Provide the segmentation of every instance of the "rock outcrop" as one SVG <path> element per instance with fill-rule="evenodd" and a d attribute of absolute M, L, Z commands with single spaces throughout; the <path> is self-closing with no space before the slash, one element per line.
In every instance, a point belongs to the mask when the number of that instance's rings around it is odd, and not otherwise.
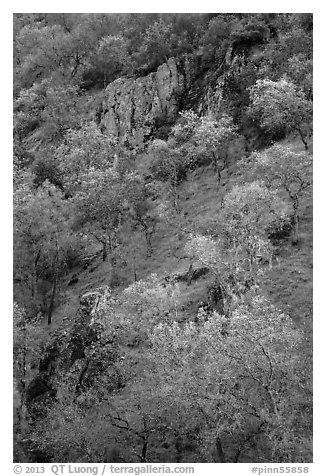
<path fill-rule="evenodd" d="M 97 119 L 103 133 L 112 135 L 118 138 L 119 142 L 129 144 L 133 147 L 141 146 L 152 134 L 157 127 L 172 124 L 176 119 L 179 109 L 180 99 L 186 87 L 186 75 L 181 73 L 181 66 L 174 58 L 170 58 L 167 62 L 163 64 L 154 72 L 144 77 L 135 79 L 121 78 L 114 81 L 106 88 L 104 99 L 97 113 Z"/>
<path fill-rule="evenodd" d="M 96 319 L 98 303 L 106 291 L 104 287 L 85 294 L 80 299 L 80 306 L 75 316 L 67 322 L 63 322 L 61 326 L 56 330 L 44 351 L 44 355 L 39 364 L 38 373 L 28 386 L 26 394 L 26 400 L 29 411 L 35 412 L 35 405 L 52 400 L 57 394 L 58 386 L 63 379 L 69 384 L 76 396 L 91 386 L 97 376 L 103 372 L 109 372 L 111 380 L 108 385 L 114 389 L 121 387 L 120 379 L 114 368 L 114 364 L 118 356 L 116 346 L 112 338 L 108 338 L 104 328 Z"/>

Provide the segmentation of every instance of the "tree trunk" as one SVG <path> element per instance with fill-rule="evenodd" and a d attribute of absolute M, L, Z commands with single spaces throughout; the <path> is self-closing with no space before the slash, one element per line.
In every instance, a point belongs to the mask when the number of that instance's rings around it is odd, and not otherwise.
<path fill-rule="evenodd" d="M 296 197 L 294 197 L 293 202 L 293 209 L 294 213 L 293 218 L 294 221 L 293 238 L 292 240 L 294 244 L 298 243 L 299 237 L 299 223 L 298 204 L 298 198 Z"/>
<path fill-rule="evenodd" d="M 299 127 L 294 129 L 298 132 L 303 143 L 306 151 L 309 149 L 308 146 L 308 144 L 302 131 Z"/>
<path fill-rule="evenodd" d="M 42 251 L 38 250 L 37 254 L 34 259 L 34 266 L 32 276 L 32 296 L 33 298 L 36 294 L 37 282 L 37 265 Z"/>
<path fill-rule="evenodd" d="M 137 280 L 137 274 L 135 262 L 135 256 L 133 256 L 133 268 L 134 278 L 134 282 L 138 281 Z"/>
<path fill-rule="evenodd" d="M 219 168 L 217 170 L 217 179 L 218 185 L 220 184 L 221 180 L 221 172 Z"/>
<path fill-rule="evenodd" d="M 225 456 L 220 439 L 217 436 L 215 443 L 216 451 L 217 451 L 218 461 L 216 462 L 221 463 L 225 463 Z"/>
<path fill-rule="evenodd" d="M 102 259 L 104 263 L 107 259 L 107 242 L 105 241 L 103 242 L 102 243 L 103 246 L 102 251 Z"/>
<path fill-rule="evenodd" d="M 175 435 L 175 440 L 176 458 L 176 462 L 179 463 L 182 461 L 182 439 L 175 431 L 174 437 Z"/>
<path fill-rule="evenodd" d="M 177 190 L 177 186 L 174 186 L 173 193 L 173 206 L 177 213 L 179 214 L 180 212 L 179 205 L 178 200 L 179 202 L 179 195 Z"/>
<path fill-rule="evenodd" d="M 187 285 L 190 286 L 191 284 L 194 273 L 193 270 L 193 263 L 191 263 L 187 272 Z"/>
<path fill-rule="evenodd" d="M 56 251 L 53 268 L 53 277 L 54 275 L 53 282 L 52 293 L 49 307 L 48 312 L 48 325 L 51 325 L 52 320 L 52 316 L 54 305 L 56 294 L 57 287 L 58 273 L 59 252 L 58 242 L 56 238 Z"/>
<path fill-rule="evenodd" d="M 151 237 L 152 233 L 148 230 L 148 227 L 146 227 L 145 230 L 145 235 L 147 247 L 147 257 L 151 257 L 153 251 L 151 241 Z"/>
<path fill-rule="evenodd" d="M 229 318 L 230 316 L 231 308 L 230 303 L 231 305 L 231 299 L 227 292 L 227 291 L 224 285 L 220 283 L 221 284 L 219 284 L 222 296 L 223 306 L 223 310 L 226 318 Z"/>
<path fill-rule="evenodd" d="M 142 451 L 141 458 L 141 463 L 145 463 L 146 461 L 147 455 L 147 451 L 148 443 L 146 435 L 143 441 Z"/>
<path fill-rule="evenodd" d="M 111 285 L 113 285 L 114 286 L 117 281 L 118 273 L 117 275 L 116 266 L 116 261 L 112 251 L 111 249 L 110 254 L 111 274 Z"/>
<path fill-rule="evenodd" d="M 55 271 L 54 281 L 53 282 L 52 293 L 49 307 L 48 312 L 48 325 L 51 325 L 52 320 L 52 316 L 54 305 L 55 298 L 56 294 L 57 284 L 57 276 Z"/>
<path fill-rule="evenodd" d="M 143 418 L 143 425 L 144 429 L 143 440 L 142 451 L 141 458 L 141 462 L 144 463 L 147 461 L 147 457 L 148 441 L 148 431 L 146 421 L 144 417 Z"/>

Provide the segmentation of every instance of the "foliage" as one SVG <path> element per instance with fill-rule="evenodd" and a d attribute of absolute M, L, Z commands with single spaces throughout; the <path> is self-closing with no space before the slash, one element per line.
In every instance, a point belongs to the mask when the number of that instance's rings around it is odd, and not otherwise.
<path fill-rule="evenodd" d="M 70 129 L 65 134 L 64 140 L 58 148 L 55 153 L 59 169 L 63 177 L 64 188 L 69 194 L 73 195 L 80 189 L 82 177 L 86 175 L 91 169 L 104 170 L 113 162 L 115 153 L 115 142 L 113 138 L 105 136 L 100 132 L 95 123 L 85 123 L 78 130 Z"/>
<path fill-rule="evenodd" d="M 166 283 L 159 279 L 157 275 L 153 274 L 148 279 L 143 281 L 141 279 L 124 290 L 123 294 L 126 301 L 130 306 L 137 310 L 140 319 L 145 320 L 146 327 L 150 327 L 151 322 L 155 324 L 162 320 L 172 320 L 177 318 L 177 305 L 180 292 L 178 285 L 175 283 Z"/>
<path fill-rule="evenodd" d="M 271 240 L 274 230 L 292 230 L 297 242 L 299 218 L 304 217 L 302 237 L 306 231 L 312 155 L 279 145 L 259 149 L 293 131 L 298 132 L 306 149 L 311 131 L 312 107 L 312 15 L 263 13 L 151 14 L 23 13 L 14 15 L 14 407 L 15 459 L 39 462 L 223 462 L 311 462 L 311 346 L 309 324 L 295 325 L 296 311 L 289 317 L 259 294 L 266 290 L 277 304 L 294 302 L 297 308 L 310 306 L 310 286 L 305 239 L 296 251 L 284 241 L 276 251 Z M 174 56 L 184 91 L 170 98 L 176 108 L 184 109 L 176 123 L 153 120 L 153 137 L 165 138 L 136 146 L 129 137 L 108 137 L 103 121 L 111 115 L 105 104 L 105 89 L 110 82 L 129 77 L 128 83 L 151 73 Z M 32 395 L 27 386 L 43 381 L 52 387 L 45 400 Z M 245 158 L 235 166 L 242 133 L 246 140 Z M 132 98 L 129 111 L 119 111 L 120 121 L 125 112 L 132 123 L 138 97 Z M 89 321 L 94 332 L 90 343 L 83 330 Z M 46 327 L 45 314 L 50 325 L 56 305 L 54 325 Z M 87 292 L 101 284 L 100 292 Z M 189 270 L 185 267 L 183 259 L 190 260 Z M 78 296 L 82 296 L 75 320 Z"/>
<path fill-rule="evenodd" d="M 129 73 L 133 70 L 133 64 L 127 45 L 125 38 L 118 36 L 107 35 L 109 36 L 102 37 L 93 55 L 90 59 L 90 66 L 85 71 L 83 75 L 83 83 L 84 87 L 91 85 L 99 84 L 101 87 L 105 87 L 111 82 L 119 76 L 125 75 Z"/>
<path fill-rule="evenodd" d="M 40 278 L 53 280 L 52 295 L 49 306 L 49 320 L 51 318 L 58 280 L 68 266 L 73 250 L 78 251 L 78 242 L 71 229 L 71 215 L 70 202 L 63 199 L 62 192 L 46 180 L 36 191 L 30 190 L 25 182 L 14 193 L 14 237 L 15 241 L 14 260 L 15 277 L 28 291 L 29 299 L 35 300 L 38 296 L 38 283 Z"/>
<path fill-rule="evenodd" d="M 168 59 L 169 54 L 171 47 L 171 37 L 172 25 L 168 24 L 161 19 L 148 27 L 145 33 L 144 38 L 140 52 L 143 58 L 143 62 L 149 61 L 149 67 L 154 69 L 155 68 Z"/>
<path fill-rule="evenodd" d="M 266 44 L 261 52 L 258 56 L 259 60 L 259 76 L 262 78 L 268 78 L 275 81 L 279 80 L 284 74 L 288 75 L 293 82 L 299 87 L 304 89 L 308 94 L 308 82 L 311 89 L 312 87 L 312 80 L 311 76 L 312 70 L 312 38 L 311 31 L 307 30 L 301 26 L 298 20 L 299 15 L 294 15 L 289 21 L 290 25 L 285 28 L 278 28 L 279 34 L 271 41 Z M 305 73 L 300 76 L 296 74 L 290 64 L 298 58 L 302 64 L 301 68 L 305 69 Z"/>
<path fill-rule="evenodd" d="M 105 170 L 91 168 L 81 176 L 80 189 L 76 196 L 75 201 L 76 221 L 79 226 L 86 226 L 86 231 L 98 241 L 102 245 L 103 257 L 103 261 L 106 261 L 109 252 L 112 266 L 114 265 L 113 252 L 119 245 L 118 236 L 124 212 L 124 202 L 126 195 L 126 189 L 122 183 L 120 174 L 116 171 L 114 167 L 110 167 Z"/>
<path fill-rule="evenodd" d="M 236 186 L 224 197 L 221 209 L 216 218 L 215 237 L 196 235 L 191 235 L 186 246 L 187 253 L 192 257 L 198 260 L 213 271 L 223 303 L 224 314 L 228 316 L 232 308 L 247 291 L 258 284 L 258 277 L 262 274 L 261 263 L 266 261 L 272 264 L 273 247 L 268 237 L 270 228 L 277 221 L 278 226 L 283 226 L 289 221 L 289 208 L 276 194 L 257 182 L 241 186 Z"/>
<path fill-rule="evenodd" d="M 263 299 L 256 297 L 249 308 L 240 307 L 230 317 L 227 335 L 223 332 L 224 318 L 214 313 L 201 327 L 189 322 L 186 326 L 162 324 L 157 327 L 151 336 L 153 361 L 158 367 L 158 384 L 166 403 L 187 415 L 187 426 L 197 424 L 197 444 L 204 454 L 204 462 L 238 462 L 244 450 L 259 461 L 294 461 L 310 458 L 309 453 L 301 454 L 309 438 L 309 427 L 302 417 L 302 404 L 310 402 L 310 390 L 301 387 L 300 362 L 298 346 L 302 337 L 289 318 L 274 308 Z M 284 453 L 283 437 L 287 442 L 288 453 Z M 300 436 L 296 435 L 300 427 Z"/>
<path fill-rule="evenodd" d="M 133 172 L 129 172 L 124 177 L 124 182 L 125 186 L 128 191 L 128 197 L 125 202 L 125 206 L 128 210 L 128 213 L 132 220 L 136 228 L 140 228 L 144 232 L 147 246 L 147 256 L 150 257 L 153 251 L 152 243 L 152 239 L 159 221 L 159 216 L 157 206 L 155 203 L 156 193 L 155 187 L 153 187 L 153 183 L 149 184 L 146 184 L 145 180 L 140 174 Z"/>
<path fill-rule="evenodd" d="M 240 21 L 233 30 L 231 34 L 232 50 L 232 55 L 239 55 L 248 54 L 248 50 L 255 45 L 262 43 L 267 40 L 269 35 L 269 31 L 265 23 L 259 19 L 253 16 L 248 17 L 250 18 L 245 18 Z"/>
<path fill-rule="evenodd" d="M 179 149 L 187 156 L 189 167 L 193 167 L 200 161 L 200 157 L 204 156 L 208 156 L 217 174 L 219 183 L 221 178 L 221 172 L 228 167 L 228 148 L 231 142 L 237 137 L 236 128 L 231 117 L 223 114 L 218 120 L 210 115 L 200 117 L 192 111 L 188 111 L 184 113 L 181 113 L 182 121 L 173 128 L 173 134 L 178 142 L 185 142 Z"/>
<path fill-rule="evenodd" d="M 289 222 L 290 210 L 287 204 L 278 196 L 276 192 L 269 189 L 259 182 L 253 182 L 248 184 L 239 186 L 234 186 L 230 192 L 226 194 L 223 200 L 222 209 L 219 216 L 219 220 L 222 224 L 222 228 L 227 235 L 230 246 L 236 254 L 239 247 L 244 250 L 248 259 L 251 264 L 259 258 L 266 257 L 266 252 L 269 247 L 267 240 L 267 236 L 268 230 L 276 223 L 285 225 Z"/>
<path fill-rule="evenodd" d="M 276 82 L 266 79 L 257 81 L 255 85 L 250 90 L 251 103 L 250 110 L 250 114 L 259 117 L 262 127 L 271 130 L 280 127 L 298 132 L 306 150 L 308 149 L 307 137 L 310 131 L 312 116 L 312 107 L 311 102 L 306 99 L 303 92 L 287 79 L 283 78 Z"/>
<path fill-rule="evenodd" d="M 185 177 L 186 176 L 187 166 L 186 161 L 178 149 L 173 147 L 173 144 L 157 139 L 151 145 L 148 151 L 150 162 L 150 171 L 152 174 L 154 179 L 166 183 L 168 187 L 168 193 L 172 199 L 175 210 L 179 211 L 179 195 L 178 186 Z"/>
<path fill-rule="evenodd" d="M 98 33 L 94 25 L 92 16 L 72 14 L 62 18 L 62 24 L 51 23 L 53 18 L 50 13 L 50 17 L 23 26 L 18 33 L 15 40 L 17 82 L 24 88 L 28 88 L 37 80 L 53 77 L 64 83 L 70 82 L 78 84 L 89 62 L 89 57 L 96 43 Z"/>
<path fill-rule="evenodd" d="M 254 158 L 256 162 L 256 166 L 265 178 L 265 182 L 269 188 L 274 187 L 278 189 L 282 189 L 286 191 L 292 205 L 294 222 L 294 242 L 297 242 L 298 238 L 299 214 L 300 200 L 305 190 L 312 185 L 312 156 L 306 152 L 296 152 L 289 148 L 277 144 L 272 147 L 262 152 L 254 154 Z"/>
<path fill-rule="evenodd" d="M 44 331 L 38 324 L 37 319 L 29 320 L 24 309 L 23 309 L 16 303 L 13 304 L 13 335 L 14 371 L 14 376 L 16 383 L 16 390 L 18 393 L 19 398 L 18 407 L 25 403 L 25 390 L 31 378 L 33 371 L 42 355 L 44 344 Z"/>
<path fill-rule="evenodd" d="M 66 131 L 79 125 L 79 121 L 78 114 L 79 110 L 78 103 L 78 88 L 72 85 L 63 87 L 61 84 L 56 84 L 46 79 L 39 83 L 35 83 L 31 88 L 21 90 L 14 104 L 14 135 L 21 141 L 28 139 L 28 143 L 35 142 L 44 144 L 61 140 Z"/>
<path fill-rule="evenodd" d="M 233 19 L 220 14 L 210 20 L 203 34 L 200 39 L 200 46 L 199 51 L 203 63 L 209 65 L 215 61 L 219 65 L 225 61 L 225 57 L 229 44 L 229 37 L 233 24 Z"/>

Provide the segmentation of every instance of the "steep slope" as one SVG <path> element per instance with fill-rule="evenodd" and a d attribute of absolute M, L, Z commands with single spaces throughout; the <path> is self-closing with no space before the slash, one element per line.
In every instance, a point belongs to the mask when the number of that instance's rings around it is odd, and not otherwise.
<path fill-rule="evenodd" d="M 160 223 L 153 236 L 153 256 L 147 257 L 145 237 L 140 233 L 133 235 L 132 239 L 126 238 L 118 260 L 118 273 L 114 285 L 114 293 L 118 295 L 122 289 L 134 281 L 135 270 L 138 279 L 146 279 L 152 272 L 162 278 L 170 276 L 183 276 L 179 282 L 180 290 L 180 320 L 193 319 L 200 302 L 210 301 L 209 288 L 212 278 L 211 273 L 204 273 L 187 285 L 187 274 L 191 261 L 185 253 L 185 245 L 190 231 L 206 231 L 217 226 L 216 217 L 222 198 L 236 184 L 242 183 L 244 179 L 243 172 L 237 165 L 236 161 L 241 155 L 241 146 L 233 152 L 233 163 L 228 171 L 223 171 L 221 183 L 218 187 L 215 175 L 210 167 L 202 167 L 188 174 L 187 179 L 179 186 L 181 214 Z M 295 321 L 302 323 L 311 317 L 312 301 L 312 190 L 308 189 L 302 199 L 299 243 L 294 247 L 289 236 L 284 238 L 278 243 L 278 255 L 271 268 L 266 265 L 261 282 L 262 290 L 278 306 L 289 312 Z M 75 313 L 79 304 L 79 296 L 100 286 L 112 285 L 110 263 L 102 263 L 101 256 L 97 256 L 86 269 L 79 267 L 71 271 L 63 285 L 63 295 L 62 302 L 54 312 L 53 329 L 61 322 L 62 318 Z M 288 143 L 293 148 L 300 147 L 300 143 L 296 140 Z M 193 263 L 195 267 L 200 268 L 200 263 Z"/>

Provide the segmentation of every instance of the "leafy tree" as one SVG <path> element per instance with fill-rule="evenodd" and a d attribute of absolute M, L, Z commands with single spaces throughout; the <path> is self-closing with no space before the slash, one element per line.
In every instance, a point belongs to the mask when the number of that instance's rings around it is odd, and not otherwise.
<path fill-rule="evenodd" d="M 199 51 L 202 56 L 202 62 L 209 67 L 214 63 L 221 67 L 225 62 L 227 51 L 230 45 L 229 37 L 233 24 L 233 19 L 222 14 L 220 14 L 211 19 L 208 24 L 200 39 L 200 46 Z"/>
<path fill-rule="evenodd" d="M 61 26 L 57 25 L 48 26 L 40 22 L 36 22 L 27 24 L 21 28 L 15 40 L 15 48 L 18 77 L 18 81 L 22 88 L 30 88 L 37 79 L 41 77 L 44 79 L 54 72 L 60 70 L 65 54 L 67 46 L 67 35 Z"/>
<path fill-rule="evenodd" d="M 302 380 L 301 369 L 303 365 L 300 355 L 301 332 L 295 329 L 291 320 L 260 297 L 255 297 L 249 307 L 241 306 L 232 313 L 227 335 L 223 332 L 224 318 L 215 313 L 200 324 L 188 323 L 182 326 L 176 323 L 158 325 L 151 335 L 153 364 L 156 369 L 156 385 L 166 405 L 188 416 L 185 423 L 188 427 L 197 423 L 196 442 L 202 453 L 202 460 L 209 462 L 239 462 L 244 455 L 257 461 L 284 461 L 311 460 L 310 440 L 311 434 L 311 388 Z"/>
<path fill-rule="evenodd" d="M 147 27 L 139 53 L 142 61 L 148 69 L 153 70 L 157 68 L 161 64 L 167 61 L 170 56 L 171 50 L 171 39 L 172 25 L 166 22 L 162 18 Z"/>
<path fill-rule="evenodd" d="M 312 156 L 305 152 L 297 152 L 288 147 L 277 144 L 262 152 L 254 154 L 254 158 L 256 162 L 256 166 L 264 177 L 264 181 L 269 188 L 274 187 L 285 190 L 291 202 L 293 211 L 294 230 L 293 241 L 297 243 L 299 235 L 300 200 L 305 190 L 312 185 Z"/>
<path fill-rule="evenodd" d="M 221 173 L 223 170 L 228 168 L 228 147 L 233 139 L 237 138 L 236 127 L 234 126 L 232 118 L 228 116 L 223 116 L 218 120 L 214 120 L 207 116 L 202 118 L 201 117 L 201 122 L 194 134 L 192 139 L 196 149 L 199 153 L 204 153 L 211 155 L 213 167 L 217 173 L 219 183 L 221 179 Z"/>
<path fill-rule="evenodd" d="M 223 199 L 221 212 L 219 213 L 218 220 L 222 225 L 223 233 L 227 239 L 230 247 L 235 254 L 239 256 L 243 253 L 243 258 L 249 263 L 249 270 L 261 258 L 267 258 L 271 261 L 272 252 L 268 237 L 271 228 L 276 225 L 280 228 L 287 224 L 290 218 L 290 210 L 287 204 L 278 196 L 276 192 L 269 189 L 262 183 L 257 182 L 253 182 L 248 184 L 234 186 L 231 191 L 226 194 Z"/>
<path fill-rule="evenodd" d="M 219 184 L 221 177 L 221 172 L 228 167 L 228 148 L 231 142 L 237 137 L 236 128 L 231 117 L 225 115 L 217 120 L 208 115 L 200 118 L 193 112 L 180 113 L 184 121 L 173 128 L 173 133 L 177 141 L 181 140 L 185 142 L 182 151 L 186 150 L 189 164 L 195 164 L 199 157 L 203 155 L 208 156 L 217 174 Z"/>
<path fill-rule="evenodd" d="M 313 66 L 312 59 L 306 57 L 302 52 L 289 58 L 287 65 L 287 69 L 289 77 L 297 84 L 301 87 L 304 92 L 307 99 L 311 101 L 313 94 L 313 81 L 312 72 Z"/>
<path fill-rule="evenodd" d="M 312 31 L 304 27 L 300 24 L 299 15 L 291 15 L 287 17 L 283 16 L 277 20 L 277 33 L 272 40 L 266 43 L 256 59 L 257 65 L 259 67 L 258 74 L 261 79 L 267 78 L 276 81 L 286 74 L 298 87 L 304 90 L 308 99 L 312 91 L 312 82 L 311 78 L 312 66 Z M 292 61 L 296 58 L 300 58 L 302 62 L 301 70 L 306 69 L 306 74 L 298 76 L 291 65 Z"/>
<path fill-rule="evenodd" d="M 78 127 L 81 119 L 77 116 L 80 111 L 78 97 L 78 89 L 74 86 L 62 86 L 46 79 L 39 83 L 35 83 L 31 88 L 21 91 L 14 104 L 14 133 L 19 142 L 26 142 L 30 147 L 35 145 L 42 146 L 53 142 L 58 143 L 63 137 L 67 130 L 71 128 Z"/>
<path fill-rule="evenodd" d="M 152 184 L 147 184 L 142 176 L 137 173 L 131 172 L 124 175 L 124 180 L 125 186 L 128 190 L 128 197 L 126 203 L 129 213 L 136 226 L 140 228 L 144 233 L 147 247 L 147 256 L 150 257 L 153 251 L 152 243 L 152 239 L 159 221 L 159 217 L 157 207 L 154 202 L 155 195 Z"/>
<path fill-rule="evenodd" d="M 178 145 L 185 143 L 191 140 L 196 128 L 200 125 L 200 117 L 194 111 L 190 110 L 186 111 L 180 113 L 180 120 L 173 126 L 172 132 L 173 136 L 177 142 Z"/>
<path fill-rule="evenodd" d="M 53 77 L 59 82 L 79 84 L 82 74 L 88 66 L 90 56 L 98 39 L 92 18 L 84 15 L 71 15 L 62 17 L 58 23 L 51 21 L 51 16 L 42 20 L 29 23 L 22 27 L 16 36 L 15 43 L 16 61 L 17 65 L 16 72 L 18 83 L 24 88 L 29 88 L 38 80 Z"/>
<path fill-rule="evenodd" d="M 126 40 L 120 36 L 104 36 L 99 42 L 98 47 L 90 61 L 91 64 L 88 70 L 86 70 L 83 76 L 84 82 L 94 77 L 94 83 L 100 83 L 103 88 L 104 87 L 119 76 L 122 76 L 132 71 L 132 60 L 127 48 Z"/>
<path fill-rule="evenodd" d="M 212 270 L 216 279 L 223 303 L 224 312 L 227 317 L 230 313 L 232 308 L 239 298 L 251 287 L 257 284 L 258 278 L 261 273 L 261 261 L 267 261 L 272 262 L 273 248 L 268 238 L 269 229 L 276 223 L 280 227 L 289 220 L 289 210 L 286 204 L 276 194 L 257 182 L 241 186 L 236 186 L 224 197 L 221 209 L 216 218 L 216 223 L 214 231 L 215 237 L 198 235 L 192 235 L 188 241 L 186 247 L 188 254 L 201 262 Z"/>
<path fill-rule="evenodd" d="M 258 80 L 255 85 L 250 88 L 251 105 L 249 110 L 250 114 L 260 118 L 261 126 L 268 130 L 274 130 L 280 127 L 295 131 L 299 134 L 306 150 L 308 150 L 307 138 L 310 132 L 312 116 L 312 103 L 306 99 L 303 92 L 287 79 L 283 78 L 276 82 L 266 79 Z"/>
<path fill-rule="evenodd" d="M 73 195 L 80 189 L 82 178 L 91 169 L 105 170 L 114 160 L 115 150 L 115 141 L 111 137 L 103 136 L 95 123 L 85 123 L 78 130 L 70 129 L 66 132 L 63 143 L 59 146 L 55 152 L 56 159 L 63 178 L 64 188 L 68 193 Z"/>
<path fill-rule="evenodd" d="M 184 159 L 178 149 L 171 147 L 173 144 L 157 139 L 151 145 L 148 152 L 150 161 L 149 165 L 150 171 L 155 179 L 163 182 L 167 184 L 169 194 L 172 198 L 173 202 L 173 206 L 177 212 L 180 212 L 179 203 L 179 185 L 186 175 L 186 164 Z"/>
<path fill-rule="evenodd" d="M 51 183 L 57 187 L 62 190 L 64 189 L 63 184 L 63 178 L 57 162 L 54 157 L 51 153 L 42 152 L 42 154 L 36 156 L 31 168 L 34 176 L 33 182 L 37 187 L 43 184 L 47 180 Z"/>
<path fill-rule="evenodd" d="M 105 170 L 91 169 L 81 176 L 81 182 L 79 191 L 76 196 L 75 200 L 76 220 L 79 226 L 85 226 L 90 235 L 94 237 L 102 246 L 102 255 L 103 261 L 106 261 L 109 254 L 113 272 L 115 263 L 113 252 L 119 246 L 118 235 L 121 225 L 124 211 L 123 204 L 126 196 L 124 187 L 120 175 L 113 166 Z"/>
<path fill-rule="evenodd" d="M 267 40 L 269 36 L 269 30 L 265 22 L 261 21 L 260 19 L 253 15 L 254 16 L 249 15 L 248 17 L 244 18 L 237 23 L 232 32 L 230 37 L 232 44 L 232 52 L 233 56 L 238 55 L 247 55 L 249 50 L 255 45 L 260 44 Z"/>
<path fill-rule="evenodd" d="M 31 298 L 36 299 L 38 282 L 41 277 L 52 281 L 52 287 L 50 300 L 48 308 L 48 323 L 50 325 L 59 281 L 68 263 L 74 248 L 78 250 L 79 246 L 71 230 L 71 216 L 70 203 L 64 200 L 62 193 L 47 181 L 35 191 L 28 191 L 24 184 L 16 190 L 14 197 L 14 267 L 16 280 L 24 283 L 30 291 Z"/>
<path fill-rule="evenodd" d="M 137 315 L 137 319 L 142 323 L 146 332 L 150 332 L 154 325 L 161 321 L 177 319 L 178 314 L 177 307 L 179 301 L 180 291 L 179 286 L 175 283 L 168 283 L 161 280 L 156 274 L 152 274 L 148 279 L 138 281 L 125 289 L 123 293 L 126 305 L 129 309 L 133 309 L 133 313 Z"/>

